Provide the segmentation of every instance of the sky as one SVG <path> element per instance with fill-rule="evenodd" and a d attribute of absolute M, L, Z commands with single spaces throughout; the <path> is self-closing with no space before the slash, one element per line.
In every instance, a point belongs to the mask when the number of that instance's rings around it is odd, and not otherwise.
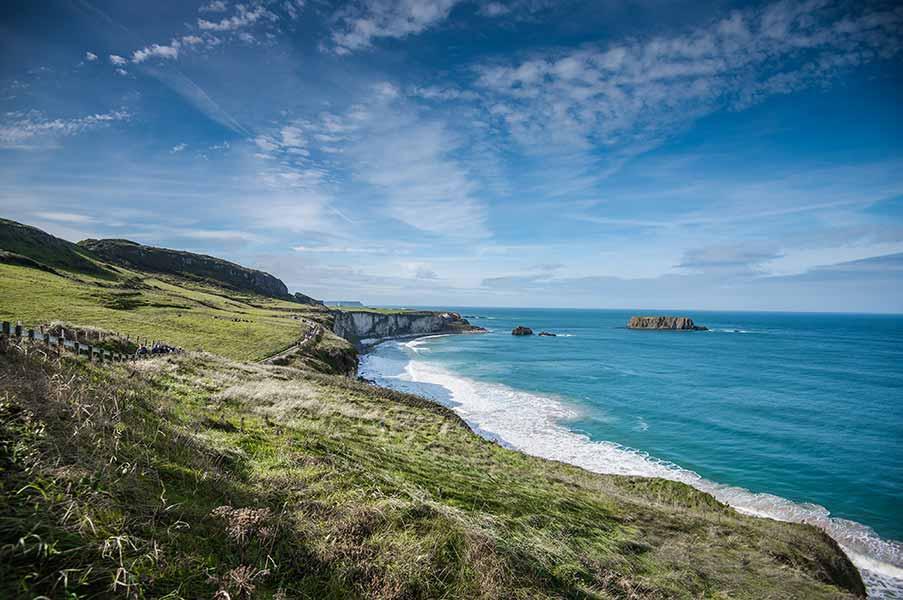
<path fill-rule="evenodd" d="M 294 290 L 325 300 L 354 300 L 375 305 L 489 306 L 870 312 L 903 312 L 903 6 L 896 2 L 635 0 L 358 0 L 342 3 L 313 0 L 174 1 L 8 0 L 0 4 L 0 214 L 70 240 L 111 237 L 214 255 L 273 273 Z"/>

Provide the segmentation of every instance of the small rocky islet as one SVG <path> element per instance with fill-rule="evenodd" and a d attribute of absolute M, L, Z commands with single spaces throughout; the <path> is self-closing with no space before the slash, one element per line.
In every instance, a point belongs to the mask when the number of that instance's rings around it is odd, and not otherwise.
<path fill-rule="evenodd" d="M 695 324 L 691 318 L 682 316 L 632 316 L 627 325 L 627 329 L 654 330 L 681 331 L 708 331 L 707 327 Z"/>

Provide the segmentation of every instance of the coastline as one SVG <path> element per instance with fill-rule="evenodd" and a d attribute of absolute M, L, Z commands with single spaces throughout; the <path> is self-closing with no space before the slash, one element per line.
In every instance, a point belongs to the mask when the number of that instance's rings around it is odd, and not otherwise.
<path fill-rule="evenodd" d="M 358 372 L 377 385 L 420 395 L 451 408 L 479 435 L 526 454 L 567 463 L 598 473 L 661 478 L 685 483 L 708 494 L 743 514 L 782 521 L 814 525 L 833 539 L 859 570 L 868 590 L 869 598 L 903 598 L 903 543 L 882 538 L 867 526 L 831 515 L 827 509 L 816 504 L 797 502 L 767 493 L 756 493 L 741 487 L 717 483 L 679 465 L 658 459 L 643 451 L 612 442 L 593 440 L 583 433 L 569 429 L 565 423 L 576 416 L 576 411 L 560 399 L 515 389 L 502 384 L 477 381 L 414 358 L 424 350 L 422 344 L 428 339 L 455 335 L 459 332 L 407 336 L 403 339 L 385 339 L 366 348 Z M 383 344 L 392 342 L 413 352 L 401 374 L 380 371 L 378 350 Z M 508 415 L 517 415 L 520 419 L 511 419 Z"/>

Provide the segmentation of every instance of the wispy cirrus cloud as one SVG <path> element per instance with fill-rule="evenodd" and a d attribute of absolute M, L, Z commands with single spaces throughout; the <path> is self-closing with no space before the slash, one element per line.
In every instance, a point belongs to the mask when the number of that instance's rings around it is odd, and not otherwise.
<path fill-rule="evenodd" d="M 780 1 L 762 8 L 734 12 L 726 17 L 686 33 L 597 46 L 541 52 L 518 62 L 499 61 L 477 67 L 477 84 L 484 92 L 484 101 L 496 124 L 526 146 L 539 146 L 551 142 L 573 146 L 647 149 L 697 118 L 719 109 L 741 109 L 771 96 L 827 83 L 841 70 L 896 56 L 903 45 L 903 10 L 873 8 L 866 4 L 851 11 L 825 0 L 810 0 L 803 2 Z"/>
<path fill-rule="evenodd" d="M 0 122 L 0 148 L 27 149 L 55 143 L 59 138 L 77 135 L 86 131 L 111 125 L 116 122 L 127 121 L 132 114 L 124 110 L 115 110 L 104 113 L 97 113 L 79 117 L 49 119 L 40 111 L 31 111 L 6 113 L 4 120 Z"/>
<path fill-rule="evenodd" d="M 419 33 L 445 20 L 453 8 L 463 0 L 361 0 L 338 12 L 334 18 L 337 24 L 331 36 L 332 50 L 338 54 L 345 54 L 369 48 L 375 40 L 382 38 L 402 38 Z"/>
<path fill-rule="evenodd" d="M 259 21 L 264 20 L 277 21 L 278 17 L 272 12 L 262 5 L 258 5 L 251 8 L 243 4 L 239 4 L 235 6 L 235 14 L 229 17 L 223 18 L 217 21 L 211 21 L 200 17 L 197 22 L 198 28 L 203 31 L 226 32 L 233 31 L 253 25 Z"/>
<path fill-rule="evenodd" d="M 423 232 L 460 239 L 476 239 L 489 237 L 486 206 L 478 197 L 478 180 L 466 166 L 453 156 L 467 140 L 451 130 L 443 120 L 422 115 L 400 95 L 396 87 L 384 82 L 374 87 L 374 95 L 368 103 L 354 106 L 344 117 L 324 119 L 323 129 L 342 138 L 342 154 L 353 177 L 381 194 L 387 201 L 387 212 L 391 217 Z"/>
<path fill-rule="evenodd" d="M 214 0 L 200 7 L 199 10 L 200 13 L 214 13 L 225 12 L 227 9 L 227 4 L 222 0 Z"/>

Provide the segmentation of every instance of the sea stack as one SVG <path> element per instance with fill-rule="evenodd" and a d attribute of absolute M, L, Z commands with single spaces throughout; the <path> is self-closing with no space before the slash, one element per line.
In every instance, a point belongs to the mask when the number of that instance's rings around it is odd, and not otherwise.
<path fill-rule="evenodd" d="M 517 336 L 529 336 L 533 335 L 533 331 L 531 328 L 523 326 L 519 326 L 512 330 L 512 335 Z"/>
<path fill-rule="evenodd" d="M 688 317 L 666 316 L 632 316 L 627 326 L 630 329 L 659 330 L 684 331 L 706 331 L 707 327 L 695 325 L 692 319 Z"/>

